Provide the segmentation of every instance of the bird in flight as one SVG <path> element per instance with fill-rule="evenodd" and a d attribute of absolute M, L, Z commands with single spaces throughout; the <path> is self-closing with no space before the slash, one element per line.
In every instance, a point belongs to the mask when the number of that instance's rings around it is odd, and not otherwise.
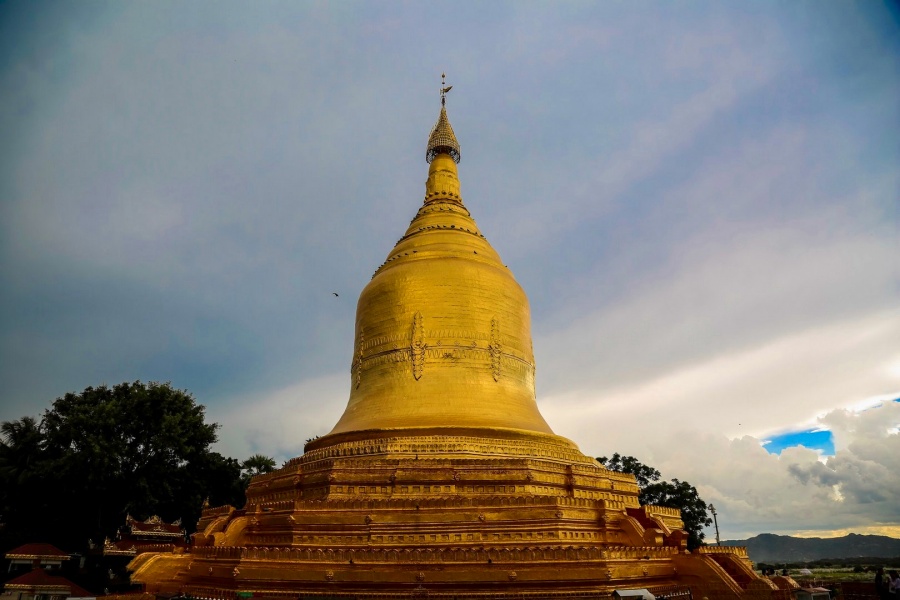
<path fill-rule="evenodd" d="M 339 297 L 339 294 L 336 292 L 332 292 L 335 297 Z"/>

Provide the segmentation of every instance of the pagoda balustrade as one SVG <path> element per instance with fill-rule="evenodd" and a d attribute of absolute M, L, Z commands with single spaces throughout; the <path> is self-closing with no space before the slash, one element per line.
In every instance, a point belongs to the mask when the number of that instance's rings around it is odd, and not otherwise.
<path fill-rule="evenodd" d="M 622 560 L 643 560 L 666 559 L 678 553 L 678 549 L 671 547 L 611 547 L 601 548 L 589 546 L 533 546 L 490 548 L 405 548 L 387 549 L 383 548 L 337 549 L 246 547 L 216 547 L 194 547 L 191 552 L 196 558 L 277 561 L 326 562 L 382 563 L 413 562 L 432 563 L 445 562 L 482 563 L 513 563 L 523 561 L 534 562 L 568 560 L 609 561 Z"/>
<path fill-rule="evenodd" d="M 727 554 L 734 555 L 741 558 L 748 558 L 747 547 L 727 546 L 713 546 L 709 545 L 699 547 L 694 551 L 700 554 Z"/>

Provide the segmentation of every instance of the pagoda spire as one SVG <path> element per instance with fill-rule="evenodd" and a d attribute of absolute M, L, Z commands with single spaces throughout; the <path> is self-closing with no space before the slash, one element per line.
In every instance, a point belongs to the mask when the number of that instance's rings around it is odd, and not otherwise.
<path fill-rule="evenodd" d="M 446 94 L 451 90 L 453 86 L 446 86 L 445 79 L 445 74 L 442 73 L 442 83 L 440 91 L 441 95 L 441 109 L 438 120 L 432 129 L 429 138 L 426 150 L 426 162 L 431 163 L 434 158 L 440 154 L 448 154 L 458 164 L 461 157 L 459 144 L 448 119 L 445 106 L 446 100 Z"/>

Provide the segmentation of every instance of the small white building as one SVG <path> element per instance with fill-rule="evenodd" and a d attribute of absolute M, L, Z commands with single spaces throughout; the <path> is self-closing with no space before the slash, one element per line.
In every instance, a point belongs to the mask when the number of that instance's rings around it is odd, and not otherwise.
<path fill-rule="evenodd" d="M 794 600 L 830 600 L 830 592 L 828 589 L 820 587 L 810 587 L 806 588 L 798 588 L 793 591 Z"/>

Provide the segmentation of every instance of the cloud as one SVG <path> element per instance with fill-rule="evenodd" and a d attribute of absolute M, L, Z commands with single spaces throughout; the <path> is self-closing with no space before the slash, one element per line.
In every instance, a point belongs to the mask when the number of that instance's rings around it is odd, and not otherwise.
<path fill-rule="evenodd" d="M 257 452 L 274 457 L 280 462 L 302 454 L 306 439 L 327 434 L 338 420 L 343 412 L 349 392 L 349 374 L 332 374 L 309 379 L 297 384 L 268 392 L 240 395 L 231 398 L 227 404 L 208 408 L 209 418 L 221 425 L 217 447 L 226 455 L 245 458 Z"/>
<path fill-rule="evenodd" d="M 816 452 L 799 447 L 786 449 L 779 455 L 767 454 L 751 436 L 729 440 L 722 435 L 702 434 L 689 437 L 671 435 L 650 443 L 648 463 L 660 469 L 664 477 L 679 477 L 696 485 L 702 497 L 716 506 L 724 539 L 740 538 L 762 532 L 787 533 L 800 530 L 810 537 L 814 534 L 828 536 L 842 531 L 896 533 L 900 510 L 900 435 L 887 433 L 888 429 L 900 422 L 900 403 L 889 402 L 860 413 L 851 413 L 842 409 L 829 412 L 816 421 L 823 427 L 840 419 L 846 426 L 841 434 L 848 442 L 823 464 Z M 873 430 L 870 426 L 872 422 L 881 423 Z"/>
<path fill-rule="evenodd" d="M 774 430 L 810 423 L 822 412 L 855 403 L 864 397 L 883 392 L 886 387 L 900 388 L 899 383 L 882 376 L 872 366 L 884 362 L 895 349 L 895 341 L 900 333 L 900 314 L 889 312 L 843 322 L 784 337 L 746 350 L 719 354 L 651 377 L 626 378 L 604 384 L 590 379 L 589 387 L 572 385 L 570 391 L 539 396 L 539 404 L 548 421 L 560 432 L 574 439 L 593 440 L 587 446 L 603 452 L 623 451 L 610 445 L 620 441 L 632 447 L 643 437 L 630 440 L 596 436 L 606 423 L 615 423 L 624 431 L 640 430 L 646 434 L 701 425 L 703 430 L 720 431 L 733 436 L 749 434 L 762 438 Z M 835 446 L 840 447 L 840 434 L 834 432 Z M 602 442 L 606 450 L 597 446 Z"/>
<path fill-rule="evenodd" d="M 609 34 L 632 53 L 629 57 L 641 66 L 624 77 L 629 78 L 652 69 L 647 63 L 660 63 L 664 68 L 654 71 L 659 86 L 668 81 L 678 81 L 669 97 L 638 100 L 647 105 L 616 107 L 630 120 L 626 129 L 587 114 L 579 135 L 590 133 L 605 141 L 598 156 L 591 158 L 576 158 L 568 180 L 549 182 L 542 179 L 540 165 L 535 164 L 530 178 L 511 181 L 514 186 L 506 191 L 526 200 L 522 209 L 508 215 L 507 231 L 513 238 L 503 245 L 516 255 L 541 253 L 550 244 L 563 242 L 573 229 L 609 216 L 620 202 L 628 202 L 628 192 L 663 171 L 684 152 L 694 147 L 700 137 L 726 115 L 733 112 L 742 100 L 752 95 L 774 77 L 778 69 L 775 59 L 782 44 L 771 28 L 767 37 L 768 47 L 765 53 L 752 52 L 744 36 L 734 27 L 714 18 L 702 18 L 680 31 L 659 28 L 659 22 L 644 23 L 639 36 L 627 39 L 619 32 Z M 592 44 L 553 46 L 558 54 L 564 46 L 570 52 L 603 52 L 606 44 L 605 27 L 593 27 L 592 36 L 573 35 L 574 39 L 590 40 Z M 546 198 L 534 192 L 553 184 L 552 194 L 566 197 L 566 203 L 548 202 Z M 640 44 L 640 52 L 634 50 L 630 44 Z M 595 130 L 601 123 L 609 129 Z M 603 99 L 600 105 L 606 107 L 609 100 Z M 573 29 L 579 31 L 585 28 L 574 25 Z"/>
<path fill-rule="evenodd" d="M 728 146 L 643 207 L 640 219 L 623 231 L 609 231 L 617 243 L 615 257 L 595 263 L 579 277 L 537 286 L 538 296 L 552 289 L 553 312 L 534 324 L 540 406 L 553 427 L 600 455 L 642 446 L 640 441 L 669 430 L 693 429 L 760 438 L 813 425 L 817 415 L 900 389 L 900 379 L 890 373 L 899 360 L 895 341 L 900 335 L 900 314 L 896 309 L 896 285 L 900 280 L 892 221 L 885 211 L 898 182 L 896 171 L 846 187 L 842 167 L 823 175 L 805 166 L 819 161 L 824 140 L 833 140 L 834 131 L 789 123 L 781 123 Z M 849 165 L 861 159 L 852 143 L 842 146 Z M 616 423 L 613 433 L 603 429 L 606 423 Z"/>

